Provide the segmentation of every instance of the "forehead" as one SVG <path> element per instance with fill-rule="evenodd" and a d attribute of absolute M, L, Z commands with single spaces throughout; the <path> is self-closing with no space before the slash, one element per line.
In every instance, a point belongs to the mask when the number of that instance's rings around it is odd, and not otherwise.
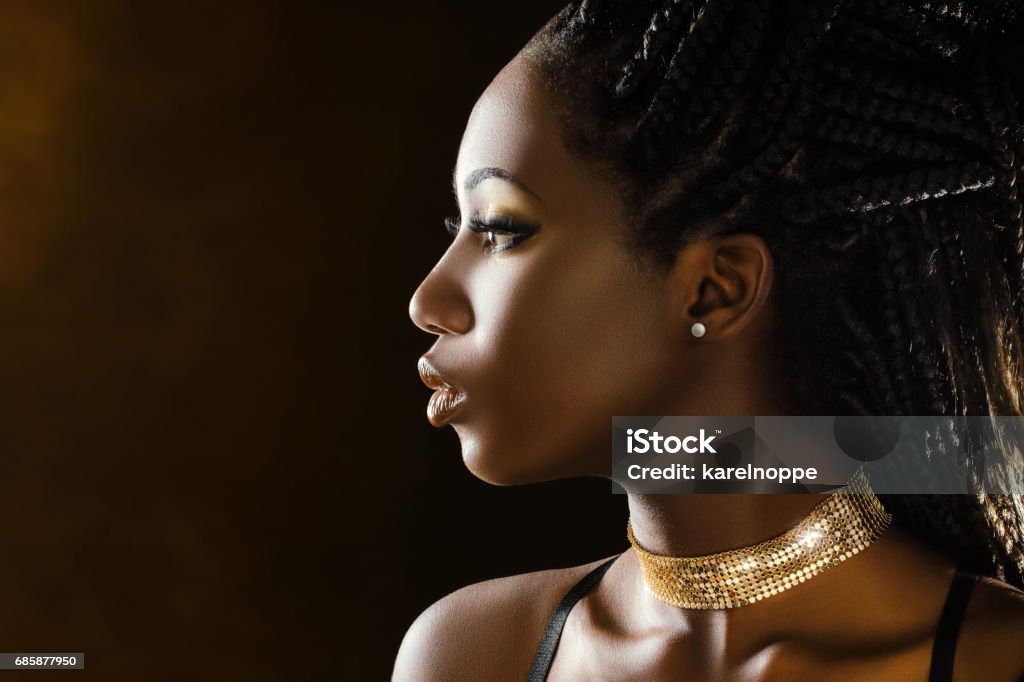
<path fill-rule="evenodd" d="M 557 116 L 533 67 L 521 57 L 517 57 L 500 72 L 481 96 L 471 114 L 463 137 L 456 168 L 456 180 L 459 185 L 478 168 L 500 168 L 516 176 L 540 195 L 543 188 L 562 187 L 581 171 L 562 144 Z"/>

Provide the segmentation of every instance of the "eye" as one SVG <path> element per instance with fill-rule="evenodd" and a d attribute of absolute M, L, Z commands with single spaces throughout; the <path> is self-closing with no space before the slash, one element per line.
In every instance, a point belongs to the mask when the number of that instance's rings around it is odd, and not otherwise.
<path fill-rule="evenodd" d="M 512 248 L 534 235 L 539 230 L 539 226 L 526 223 L 507 217 L 492 217 L 485 221 L 475 216 L 469 220 L 469 227 L 473 232 L 485 235 L 484 250 L 491 254 L 497 254 Z"/>
<path fill-rule="evenodd" d="M 456 217 L 448 217 L 444 219 L 445 229 L 452 238 L 456 237 L 458 233 L 461 220 Z"/>
<path fill-rule="evenodd" d="M 493 252 L 505 249 L 514 242 L 514 236 L 509 234 L 497 232 L 489 229 L 485 234 L 487 238 L 485 244 L 487 248 Z"/>

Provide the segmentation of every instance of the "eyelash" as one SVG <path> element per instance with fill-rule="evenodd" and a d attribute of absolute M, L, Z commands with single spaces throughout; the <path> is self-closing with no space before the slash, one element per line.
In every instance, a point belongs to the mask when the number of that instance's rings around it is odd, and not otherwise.
<path fill-rule="evenodd" d="M 492 239 L 484 239 L 484 249 L 490 254 L 496 254 L 507 250 L 521 243 L 538 231 L 537 226 L 524 223 L 505 217 L 497 217 L 485 222 L 477 217 L 469 218 L 468 226 L 471 231 L 480 234 L 490 233 L 511 236 L 511 240 L 503 244 L 495 246 Z M 447 232 L 454 238 L 458 233 L 460 222 L 458 218 L 446 218 L 444 222 Z"/>

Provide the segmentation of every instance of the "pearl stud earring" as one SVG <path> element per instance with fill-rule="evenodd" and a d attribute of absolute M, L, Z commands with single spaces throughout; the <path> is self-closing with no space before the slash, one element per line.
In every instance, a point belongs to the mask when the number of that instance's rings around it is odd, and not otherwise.
<path fill-rule="evenodd" d="M 691 328 L 691 332 L 694 337 L 699 338 L 704 336 L 706 332 L 706 328 L 703 324 L 698 322 L 693 324 Z"/>

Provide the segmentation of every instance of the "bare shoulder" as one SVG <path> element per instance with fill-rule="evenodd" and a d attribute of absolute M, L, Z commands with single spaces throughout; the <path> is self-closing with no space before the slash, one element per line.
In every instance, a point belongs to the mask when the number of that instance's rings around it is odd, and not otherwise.
<path fill-rule="evenodd" d="M 990 578 L 981 578 L 975 586 L 965 614 L 957 644 L 955 668 L 958 678 L 967 679 L 1005 680 L 1015 682 L 1024 678 L 1024 592 L 1006 583 Z"/>
<path fill-rule="evenodd" d="M 559 600 L 587 572 L 600 564 L 601 560 L 583 566 L 534 572 L 485 581 L 465 587 L 439 600 L 424 611 L 409 628 L 403 640 L 394 666 L 393 681 L 414 680 L 420 681 L 462 679 L 488 680 L 525 679 L 546 623 Z"/>

